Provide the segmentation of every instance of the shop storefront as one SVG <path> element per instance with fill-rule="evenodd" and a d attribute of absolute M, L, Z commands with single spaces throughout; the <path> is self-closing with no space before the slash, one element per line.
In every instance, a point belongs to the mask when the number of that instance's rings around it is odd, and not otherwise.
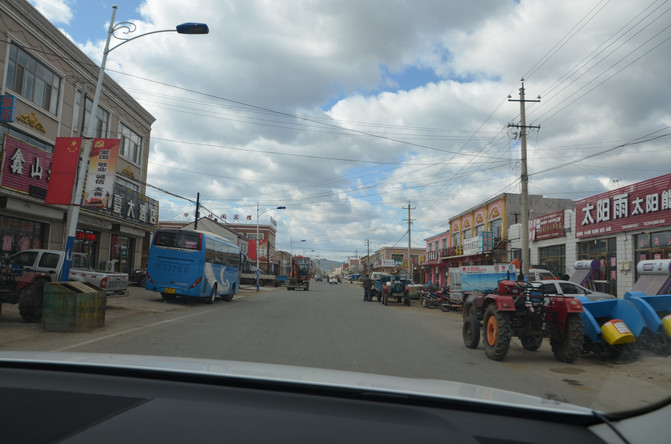
<path fill-rule="evenodd" d="M 134 251 L 134 239 L 130 237 L 114 234 L 111 237 L 111 249 L 110 253 L 111 271 L 129 273 L 133 270 L 132 255 L 131 253 Z"/>
<path fill-rule="evenodd" d="M 600 278 L 606 285 L 609 293 L 621 296 L 632 288 L 637 278 L 636 265 L 642 260 L 671 258 L 671 173 L 584 199 L 576 203 L 576 219 L 575 223 L 577 246 L 577 259 L 598 259 L 601 265 Z"/>
<path fill-rule="evenodd" d="M 40 222 L 23 219 L 7 216 L 0 216 L 0 238 L 2 241 L 2 257 L 7 257 L 13 254 L 27 249 L 36 248 L 42 248 L 43 243 L 45 236 L 45 230 L 46 224 Z"/>
<path fill-rule="evenodd" d="M 72 190 L 61 186 L 75 175 L 79 136 L 94 124 L 97 129 L 91 152 L 82 205 L 78 218 L 74 250 L 88 255 L 94 268 L 108 269 L 115 262 L 117 271 L 132 272 L 132 267 L 142 263 L 142 240 L 157 227 L 158 203 L 144 196 L 149 154 L 151 126 L 155 118 L 113 80 L 106 77 L 100 87 L 99 111 L 94 116 L 86 105 L 92 103 L 91 94 L 99 74 L 98 66 L 28 2 L 0 2 L 0 19 L 5 37 L 0 43 L 0 65 L 3 69 L 0 126 L 0 237 L 3 256 L 30 248 L 65 249 L 65 220 Z M 48 89 L 52 94 L 38 94 L 38 89 L 24 86 L 31 79 Z M 52 163 L 56 155 L 59 161 L 56 169 Z M 74 138 L 62 146 L 63 138 Z M 45 203 L 49 191 L 49 203 Z"/>
<path fill-rule="evenodd" d="M 529 224 L 529 240 L 536 243 L 538 250 L 537 258 L 533 253 L 531 256 L 533 265 L 537 265 L 552 272 L 557 277 L 567 278 L 566 269 L 566 220 L 572 217 L 573 212 L 570 210 L 560 210 L 535 218 L 530 219 Z"/>
<path fill-rule="evenodd" d="M 615 295 L 617 296 L 617 259 L 616 238 L 612 237 L 605 239 L 597 239 L 578 243 L 578 260 L 598 260 L 600 264 L 599 276 L 595 283 L 595 290 Z"/>
<path fill-rule="evenodd" d="M 77 229 L 75 237 L 74 252 L 82 253 L 87 255 L 92 264 L 98 264 L 98 247 L 100 236 L 100 232 L 97 232 L 89 230 Z"/>
<path fill-rule="evenodd" d="M 639 234 L 634 237 L 635 245 L 635 252 L 634 256 L 636 265 L 643 260 L 650 260 L 671 259 L 671 230 L 667 230 L 663 231 L 658 231 L 650 233 L 645 233 Z M 634 270 L 636 270 L 636 266 L 633 266 Z M 638 280 L 638 275 L 636 277 Z"/>

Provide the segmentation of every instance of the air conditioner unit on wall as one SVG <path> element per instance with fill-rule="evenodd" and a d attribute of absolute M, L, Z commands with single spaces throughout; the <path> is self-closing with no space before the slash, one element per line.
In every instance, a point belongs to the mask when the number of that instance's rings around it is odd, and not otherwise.
<path fill-rule="evenodd" d="M 625 260 L 618 263 L 618 271 L 630 271 L 632 262 L 631 260 Z"/>

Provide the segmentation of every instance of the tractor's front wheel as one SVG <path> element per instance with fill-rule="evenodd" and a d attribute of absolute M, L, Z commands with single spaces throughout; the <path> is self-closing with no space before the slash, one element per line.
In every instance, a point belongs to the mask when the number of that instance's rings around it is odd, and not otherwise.
<path fill-rule="evenodd" d="M 485 311 L 484 318 L 484 341 L 485 351 L 488 358 L 499 361 L 504 359 L 508 351 L 512 335 L 512 327 L 509 313 L 498 311 L 495 304 L 490 304 Z"/>
<path fill-rule="evenodd" d="M 542 345 L 543 337 L 541 336 L 521 336 L 520 338 L 522 345 L 525 350 L 531 351 L 535 351 Z"/>
<path fill-rule="evenodd" d="M 550 341 L 552 351 L 556 359 L 561 362 L 572 363 L 576 360 L 582 351 L 583 347 L 584 331 L 582 320 L 578 313 L 568 313 L 565 326 L 563 333 L 557 329 L 553 332 L 553 336 Z"/>
<path fill-rule="evenodd" d="M 467 317 L 464 321 L 462 329 L 462 334 L 464 343 L 467 348 L 473 349 L 477 348 L 480 341 L 480 327 L 476 315 L 472 315 Z"/>

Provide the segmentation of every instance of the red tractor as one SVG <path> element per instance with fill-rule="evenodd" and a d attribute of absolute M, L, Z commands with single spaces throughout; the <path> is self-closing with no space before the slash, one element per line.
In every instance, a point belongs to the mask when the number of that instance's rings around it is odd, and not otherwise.
<path fill-rule="evenodd" d="M 0 312 L 1 310 L 1 303 L 19 304 L 19 312 L 22 318 L 27 322 L 35 323 L 40 321 L 42 317 L 42 307 L 44 284 L 51 281 L 52 277 L 48 273 L 36 272 L 24 270 L 22 264 L 11 264 L 9 259 L 4 260 L 0 260 Z"/>
<path fill-rule="evenodd" d="M 570 363 L 574 362 L 583 350 L 583 324 L 580 314 L 583 310 L 581 301 L 572 297 L 558 296 L 544 296 L 542 286 L 509 280 L 503 280 L 498 283 L 498 292 L 486 295 L 470 296 L 464 304 L 464 321 L 462 333 L 466 347 L 475 349 L 479 344 L 481 327 L 484 338 L 484 346 L 487 357 L 494 360 L 502 360 L 506 357 L 512 336 L 519 337 L 524 348 L 533 351 L 540 347 L 544 338 L 549 338 L 552 351 L 558 361 Z"/>

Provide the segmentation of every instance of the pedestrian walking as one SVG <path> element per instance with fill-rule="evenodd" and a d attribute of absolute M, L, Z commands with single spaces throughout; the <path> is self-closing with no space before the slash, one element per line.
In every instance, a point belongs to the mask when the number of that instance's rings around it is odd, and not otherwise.
<path fill-rule="evenodd" d="M 371 295 L 372 281 L 369 276 L 370 275 L 366 275 L 362 283 L 362 284 L 364 291 L 364 301 L 370 301 L 372 300 Z"/>

